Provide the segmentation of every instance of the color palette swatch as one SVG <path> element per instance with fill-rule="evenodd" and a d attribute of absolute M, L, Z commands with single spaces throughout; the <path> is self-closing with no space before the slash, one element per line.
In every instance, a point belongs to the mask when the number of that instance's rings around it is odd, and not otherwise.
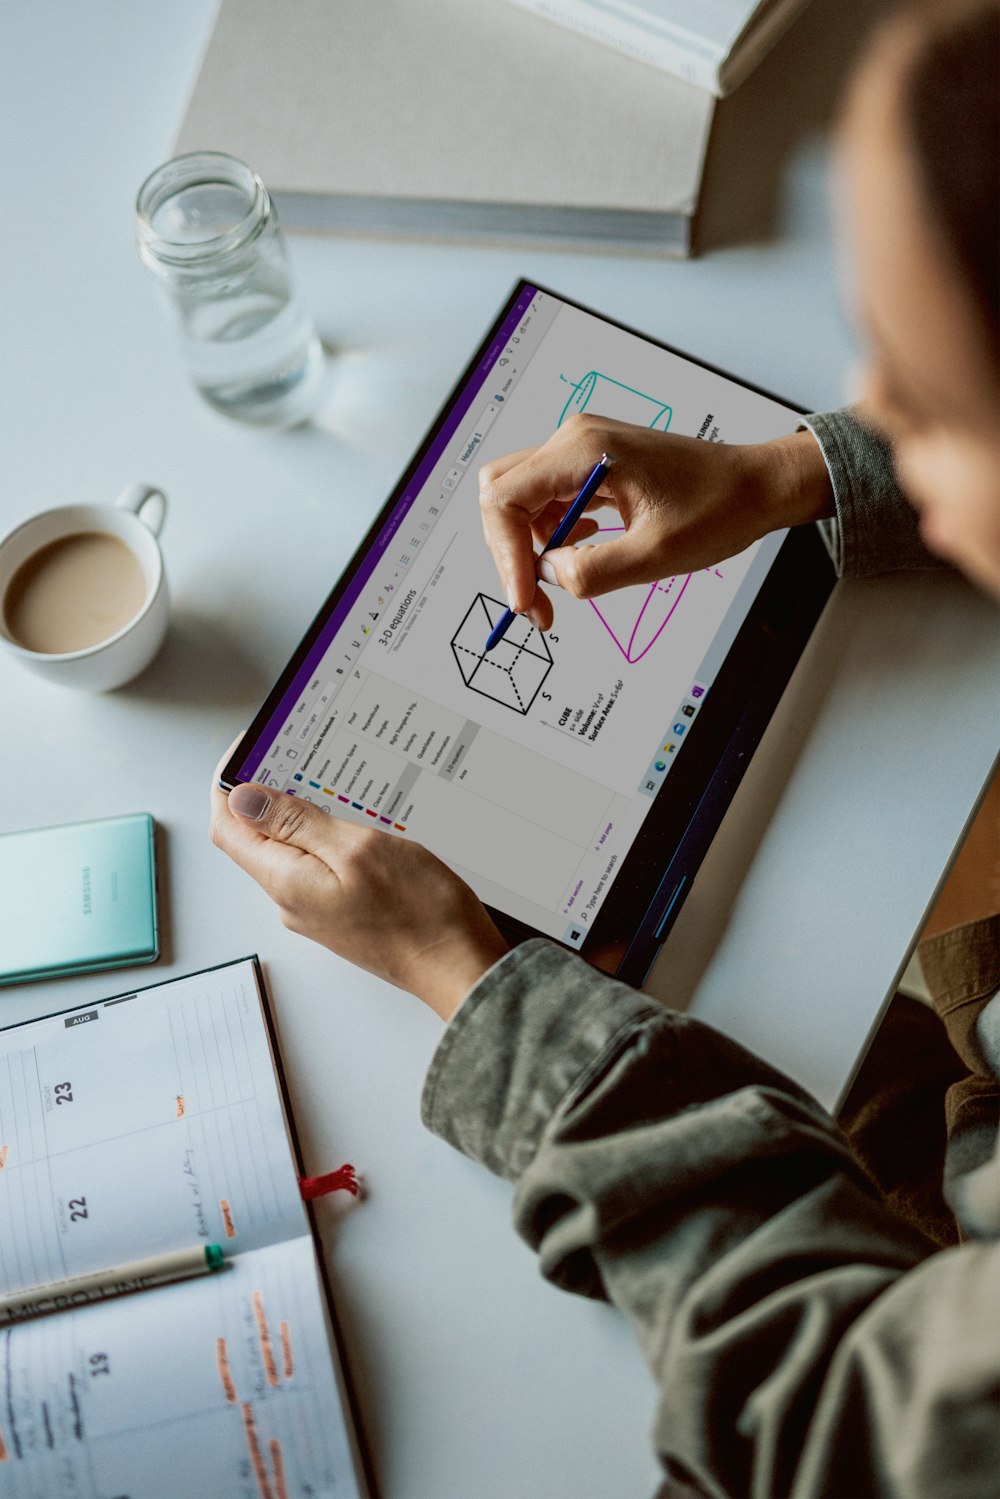
<path fill-rule="evenodd" d="M 334 798 L 342 804 L 367 815 L 393 829 L 402 832 L 407 831 L 407 826 L 369 808 L 345 795 L 336 792 L 314 781 L 309 781 L 309 786 L 321 791 L 324 795 Z M 286 794 L 292 796 L 298 795 L 294 788 L 286 788 Z"/>

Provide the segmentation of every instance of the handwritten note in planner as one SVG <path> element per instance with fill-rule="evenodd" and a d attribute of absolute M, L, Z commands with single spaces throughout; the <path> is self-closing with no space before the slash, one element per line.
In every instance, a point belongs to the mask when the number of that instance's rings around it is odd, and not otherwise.
<path fill-rule="evenodd" d="M 309 1222 L 301 1200 L 272 1060 L 255 964 L 248 960 L 0 1032 L 0 1294 L 198 1243 L 221 1243 L 232 1261 L 224 1272 L 0 1329 L 0 1494 L 11 1499 L 175 1499 L 182 1494 L 263 1499 L 360 1493 L 352 1440 L 344 1414 Z"/>

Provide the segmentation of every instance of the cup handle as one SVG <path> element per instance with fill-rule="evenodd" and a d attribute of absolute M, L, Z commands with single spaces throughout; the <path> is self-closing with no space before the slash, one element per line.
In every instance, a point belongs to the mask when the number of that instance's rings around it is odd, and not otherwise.
<path fill-rule="evenodd" d="M 150 530 L 154 536 L 158 535 L 164 521 L 167 503 L 165 494 L 157 488 L 134 482 L 122 491 L 115 502 L 116 508 L 122 508 L 135 514 Z"/>

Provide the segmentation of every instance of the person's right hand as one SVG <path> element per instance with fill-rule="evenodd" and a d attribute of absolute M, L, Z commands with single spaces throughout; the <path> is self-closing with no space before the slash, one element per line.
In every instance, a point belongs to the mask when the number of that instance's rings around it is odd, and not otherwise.
<path fill-rule="evenodd" d="M 539 629 L 551 627 L 552 603 L 536 584 L 537 576 L 581 598 L 710 566 L 738 553 L 771 530 L 832 513 L 832 492 L 820 449 L 808 430 L 771 443 L 739 446 L 693 439 L 590 415 L 574 415 L 545 444 L 497 459 L 480 469 L 480 499 L 485 535 L 512 609 L 530 614 Z M 589 510 L 612 504 L 625 527 L 620 536 L 597 545 L 570 545 L 551 551 L 539 562 L 534 548 L 545 544 L 604 451 L 614 458 L 613 467 Z M 594 533 L 597 524 L 588 515 L 574 532 L 574 543 Z"/>

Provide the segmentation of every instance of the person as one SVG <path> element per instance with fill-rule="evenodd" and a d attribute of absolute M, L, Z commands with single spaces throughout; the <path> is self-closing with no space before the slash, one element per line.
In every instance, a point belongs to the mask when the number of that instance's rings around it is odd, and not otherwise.
<path fill-rule="evenodd" d="M 432 1130 L 515 1185 L 515 1224 L 556 1286 L 613 1302 L 632 1323 L 660 1391 L 653 1436 L 669 1481 L 695 1494 L 840 1499 L 865 1494 L 976 1496 L 996 1493 L 1000 1468 L 1000 1156 L 997 1148 L 1000 1077 L 1000 922 L 981 866 L 924 954 L 953 1043 L 944 1190 L 952 1231 L 931 1236 L 883 1195 L 841 1128 L 798 1085 L 720 1034 L 633 991 L 544 939 L 510 950 L 473 893 L 425 849 L 334 819 L 255 785 L 213 795 L 212 838 L 274 898 L 285 924 L 419 996 L 448 1023 L 425 1082 L 422 1116 Z M 999 9 L 994 0 L 938 4 L 901 12 L 877 36 L 850 91 L 838 140 L 839 211 L 868 358 L 861 410 L 815 415 L 785 440 L 750 447 L 713 446 L 585 415 L 539 447 L 487 465 L 481 476 L 484 530 L 513 607 L 550 626 L 553 585 L 580 597 L 705 566 L 732 554 L 775 527 L 819 520 L 844 575 L 948 561 L 1000 596 L 1000 470 L 997 191 Z M 538 561 L 535 555 L 604 447 L 617 459 L 599 499 L 618 508 L 625 527 L 620 539 L 589 546 L 594 520 L 584 517 L 572 544 Z M 995 824 L 977 858 L 996 863 Z"/>

